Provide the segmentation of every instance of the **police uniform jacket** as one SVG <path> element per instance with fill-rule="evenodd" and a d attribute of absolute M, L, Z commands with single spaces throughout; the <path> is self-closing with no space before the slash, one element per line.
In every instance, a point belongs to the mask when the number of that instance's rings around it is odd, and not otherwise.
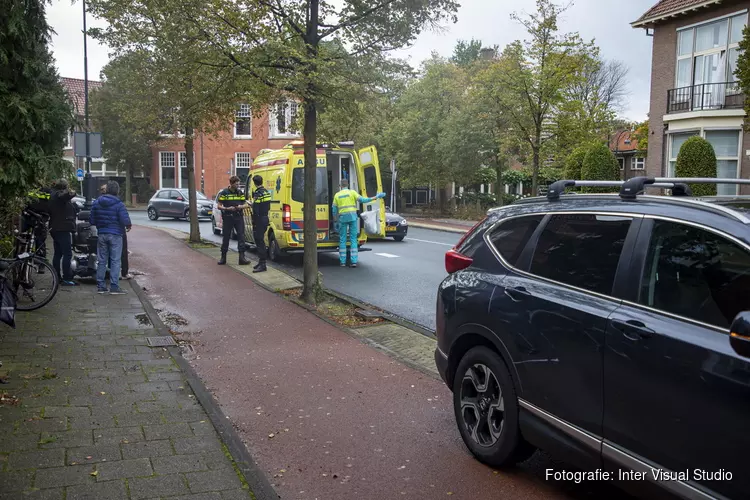
<path fill-rule="evenodd" d="M 225 188 L 218 194 L 218 200 L 225 208 L 243 205 L 245 202 L 245 197 L 243 192 L 240 188 L 236 192 L 232 192 L 229 188 Z M 243 212 L 241 211 L 222 211 L 222 217 L 243 217 Z"/>

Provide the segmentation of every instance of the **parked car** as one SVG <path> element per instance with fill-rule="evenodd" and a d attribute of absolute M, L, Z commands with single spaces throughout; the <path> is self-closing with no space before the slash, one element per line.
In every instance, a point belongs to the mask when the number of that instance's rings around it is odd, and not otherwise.
<path fill-rule="evenodd" d="M 540 447 L 582 469 L 610 471 L 616 481 L 631 472 L 645 473 L 618 484 L 641 494 L 652 487 L 663 497 L 666 490 L 682 498 L 746 498 L 750 487 L 750 463 L 745 459 L 750 443 L 746 417 L 750 414 L 750 211 L 747 200 L 705 197 L 632 195 L 642 191 L 643 178 L 625 182 L 620 195 L 595 194 L 559 195 L 565 184 L 552 184 L 548 197 L 527 199 L 491 211 L 445 255 L 447 276 L 437 293 L 436 362 L 440 375 L 453 392 L 455 416 L 462 440 L 479 461 L 498 467 L 522 461 Z"/>
<path fill-rule="evenodd" d="M 187 189 L 165 188 L 157 191 L 148 202 L 147 213 L 150 220 L 156 220 L 161 217 L 173 217 L 177 219 L 183 218 L 189 221 L 189 204 L 188 195 L 189 193 Z M 200 192 L 196 192 L 198 218 L 208 218 L 212 216 L 213 212 L 213 202 Z"/>
<path fill-rule="evenodd" d="M 408 223 L 406 219 L 399 215 L 393 212 L 391 212 L 389 207 L 386 207 L 386 229 L 385 237 L 391 237 L 397 242 L 403 241 L 407 234 L 408 230 Z"/>

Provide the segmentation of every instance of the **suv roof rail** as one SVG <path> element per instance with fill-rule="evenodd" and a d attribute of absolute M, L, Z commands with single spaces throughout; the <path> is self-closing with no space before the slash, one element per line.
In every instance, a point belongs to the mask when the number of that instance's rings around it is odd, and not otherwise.
<path fill-rule="evenodd" d="M 669 177 L 652 177 L 638 176 L 625 181 L 619 180 L 606 181 L 594 180 L 559 180 L 550 185 L 546 198 L 550 201 L 558 201 L 567 187 L 591 186 L 596 187 L 620 187 L 620 198 L 627 200 L 631 200 L 643 193 L 646 186 L 671 189 L 673 196 L 693 196 L 688 184 L 737 184 L 750 185 L 750 179 L 726 178 L 691 178 Z"/>

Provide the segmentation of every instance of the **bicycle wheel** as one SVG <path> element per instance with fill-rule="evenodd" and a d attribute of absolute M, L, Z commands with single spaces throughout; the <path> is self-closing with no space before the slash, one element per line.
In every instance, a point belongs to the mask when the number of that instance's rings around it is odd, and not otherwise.
<path fill-rule="evenodd" d="M 29 311 L 38 309 L 49 303 L 58 291 L 59 285 L 59 278 L 53 268 L 47 261 L 35 257 L 31 259 L 15 260 L 8 268 L 5 273 L 5 277 L 9 280 L 18 297 L 16 308 L 21 311 Z"/>

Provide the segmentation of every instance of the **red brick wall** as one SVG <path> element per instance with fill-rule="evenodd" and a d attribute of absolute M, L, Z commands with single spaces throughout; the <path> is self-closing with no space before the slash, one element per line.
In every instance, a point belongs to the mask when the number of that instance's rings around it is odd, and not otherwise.
<path fill-rule="evenodd" d="M 197 133 L 194 140 L 196 186 L 200 191 L 201 169 L 205 170 L 204 177 L 204 193 L 209 197 L 213 197 L 228 184 L 230 166 L 236 152 L 249 152 L 254 160 L 260 150 L 266 148 L 280 148 L 296 138 L 274 139 L 269 139 L 269 126 L 267 114 L 264 113 L 260 118 L 254 118 L 252 126 L 252 139 L 233 139 L 233 123 L 228 123 L 225 132 L 213 135 Z M 176 153 L 175 160 L 179 165 L 179 151 L 185 151 L 183 138 L 168 138 L 152 146 L 153 156 L 150 182 L 153 187 L 158 189 L 160 180 L 159 151 L 172 151 Z M 176 170 L 177 177 L 180 171 Z M 203 147 L 201 156 L 201 143 Z"/>
<path fill-rule="evenodd" d="M 727 0 L 720 5 L 716 5 L 684 15 L 656 26 L 653 39 L 652 66 L 649 123 L 650 124 L 647 166 L 647 173 L 651 176 L 658 176 L 666 173 L 663 169 L 665 164 L 664 157 L 664 126 L 663 117 L 666 113 L 667 107 L 667 91 L 675 87 L 677 28 L 709 20 L 736 12 L 745 8 L 750 8 L 750 0 Z M 750 174 L 750 166 L 745 158 L 741 158 L 741 170 L 743 177 Z M 750 150 L 750 134 L 744 134 L 742 157 L 746 148 Z"/>

